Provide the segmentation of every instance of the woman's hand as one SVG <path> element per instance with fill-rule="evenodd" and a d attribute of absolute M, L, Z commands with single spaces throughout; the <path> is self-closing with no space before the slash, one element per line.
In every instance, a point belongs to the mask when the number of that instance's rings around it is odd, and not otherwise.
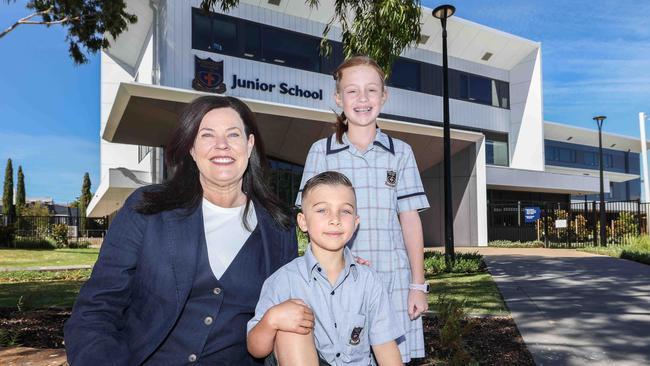
<path fill-rule="evenodd" d="M 408 306 L 408 313 L 411 320 L 415 320 L 424 312 L 428 310 L 428 304 L 427 295 L 422 291 L 418 290 L 410 289 L 408 294 L 408 298 L 407 302 Z"/>
<path fill-rule="evenodd" d="M 273 328 L 277 330 L 306 335 L 314 328 L 314 317 L 313 313 L 306 303 L 299 299 L 290 299 L 272 307 L 269 310 L 269 323 Z"/>

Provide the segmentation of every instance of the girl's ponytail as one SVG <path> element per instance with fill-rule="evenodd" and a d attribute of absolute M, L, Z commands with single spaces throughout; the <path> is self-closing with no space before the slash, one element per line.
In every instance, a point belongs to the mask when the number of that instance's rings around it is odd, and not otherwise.
<path fill-rule="evenodd" d="M 348 126 L 346 122 L 347 119 L 344 112 L 340 112 L 342 113 L 340 115 L 336 114 L 336 126 L 335 124 L 336 132 L 336 140 L 339 144 L 343 144 L 342 138 L 343 134 L 348 131 Z"/>

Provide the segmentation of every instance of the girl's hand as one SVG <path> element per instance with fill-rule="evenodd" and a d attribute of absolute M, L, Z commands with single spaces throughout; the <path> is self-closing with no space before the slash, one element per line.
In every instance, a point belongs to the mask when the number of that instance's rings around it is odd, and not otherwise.
<path fill-rule="evenodd" d="M 419 290 L 410 289 L 408 294 L 408 298 L 407 302 L 408 306 L 408 313 L 411 320 L 415 320 L 424 312 L 428 310 L 428 305 L 427 294 Z"/>
<path fill-rule="evenodd" d="M 289 332 L 306 335 L 314 328 L 314 317 L 313 313 L 306 303 L 299 299 L 291 299 L 283 302 L 270 308 L 269 324 L 275 329 L 277 330 Z"/>
<path fill-rule="evenodd" d="M 355 256 L 354 258 L 357 264 L 364 265 L 370 267 L 371 265 L 370 261 L 361 257 Z"/>

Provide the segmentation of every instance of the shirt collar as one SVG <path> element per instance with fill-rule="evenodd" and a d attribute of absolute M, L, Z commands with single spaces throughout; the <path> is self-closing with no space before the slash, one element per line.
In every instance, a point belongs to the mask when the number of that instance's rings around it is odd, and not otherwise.
<path fill-rule="evenodd" d="M 311 242 L 307 247 L 304 255 L 305 259 L 306 272 L 307 276 L 307 280 L 310 284 L 315 276 L 313 272 L 316 271 L 320 268 L 320 264 L 314 255 L 311 249 Z M 354 257 L 348 247 L 346 246 L 343 251 L 344 261 L 345 261 L 344 268 L 344 276 L 348 276 L 351 271 L 355 282 L 358 276 L 356 265 L 356 261 Z"/>
<path fill-rule="evenodd" d="M 342 143 L 339 143 L 335 137 L 335 135 L 330 135 L 327 140 L 327 149 L 326 154 L 329 155 L 338 153 L 345 150 L 349 149 L 351 144 L 349 140 L 346 132 L 342 136 Z M 378 146 L 382 148 L 386 151 L 394 155 L 395 155 L 393 139 L 386 133 L 382 132 L 380 128 L 377 128 L 375 136 L 373 143 L 374 146 Z"/>

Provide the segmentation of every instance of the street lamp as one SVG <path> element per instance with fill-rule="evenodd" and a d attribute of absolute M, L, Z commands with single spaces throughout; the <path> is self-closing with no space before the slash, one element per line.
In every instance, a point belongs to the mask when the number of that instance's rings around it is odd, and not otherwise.
<path fill-rule="evenodd" d="M 454 246 L 453 223 L 452 198 L 451 175 L 450 129 L 449 114 L 449 97 L 448 74 L 447 35 L 446 25 L 447 19 L 455 13 L 455 7 L 451 5 L 440 5 L 432 11 L 433 16 L 441 21 L 442 29 L 442 46 L 443 80 L 443 130 L 444 152 L 444 198 L 445 210 L 444 214 L 445 226 L 445 260 L 448 265 L 454 262 Z"/>
<path fill-rule="evenodd" d="M 606 118 L 606 116 L 597 116 L 592 118 L 597 122 L 598 127 L 599 145 L 599 159 L 600 181 L 600 201 L 599 205 L 600 209 L 600 242 L 601 246 L 606 246 L 606 210 L 604 196 L 603 168 L 602 136 L 602 126 L 603 122 Z"/>

